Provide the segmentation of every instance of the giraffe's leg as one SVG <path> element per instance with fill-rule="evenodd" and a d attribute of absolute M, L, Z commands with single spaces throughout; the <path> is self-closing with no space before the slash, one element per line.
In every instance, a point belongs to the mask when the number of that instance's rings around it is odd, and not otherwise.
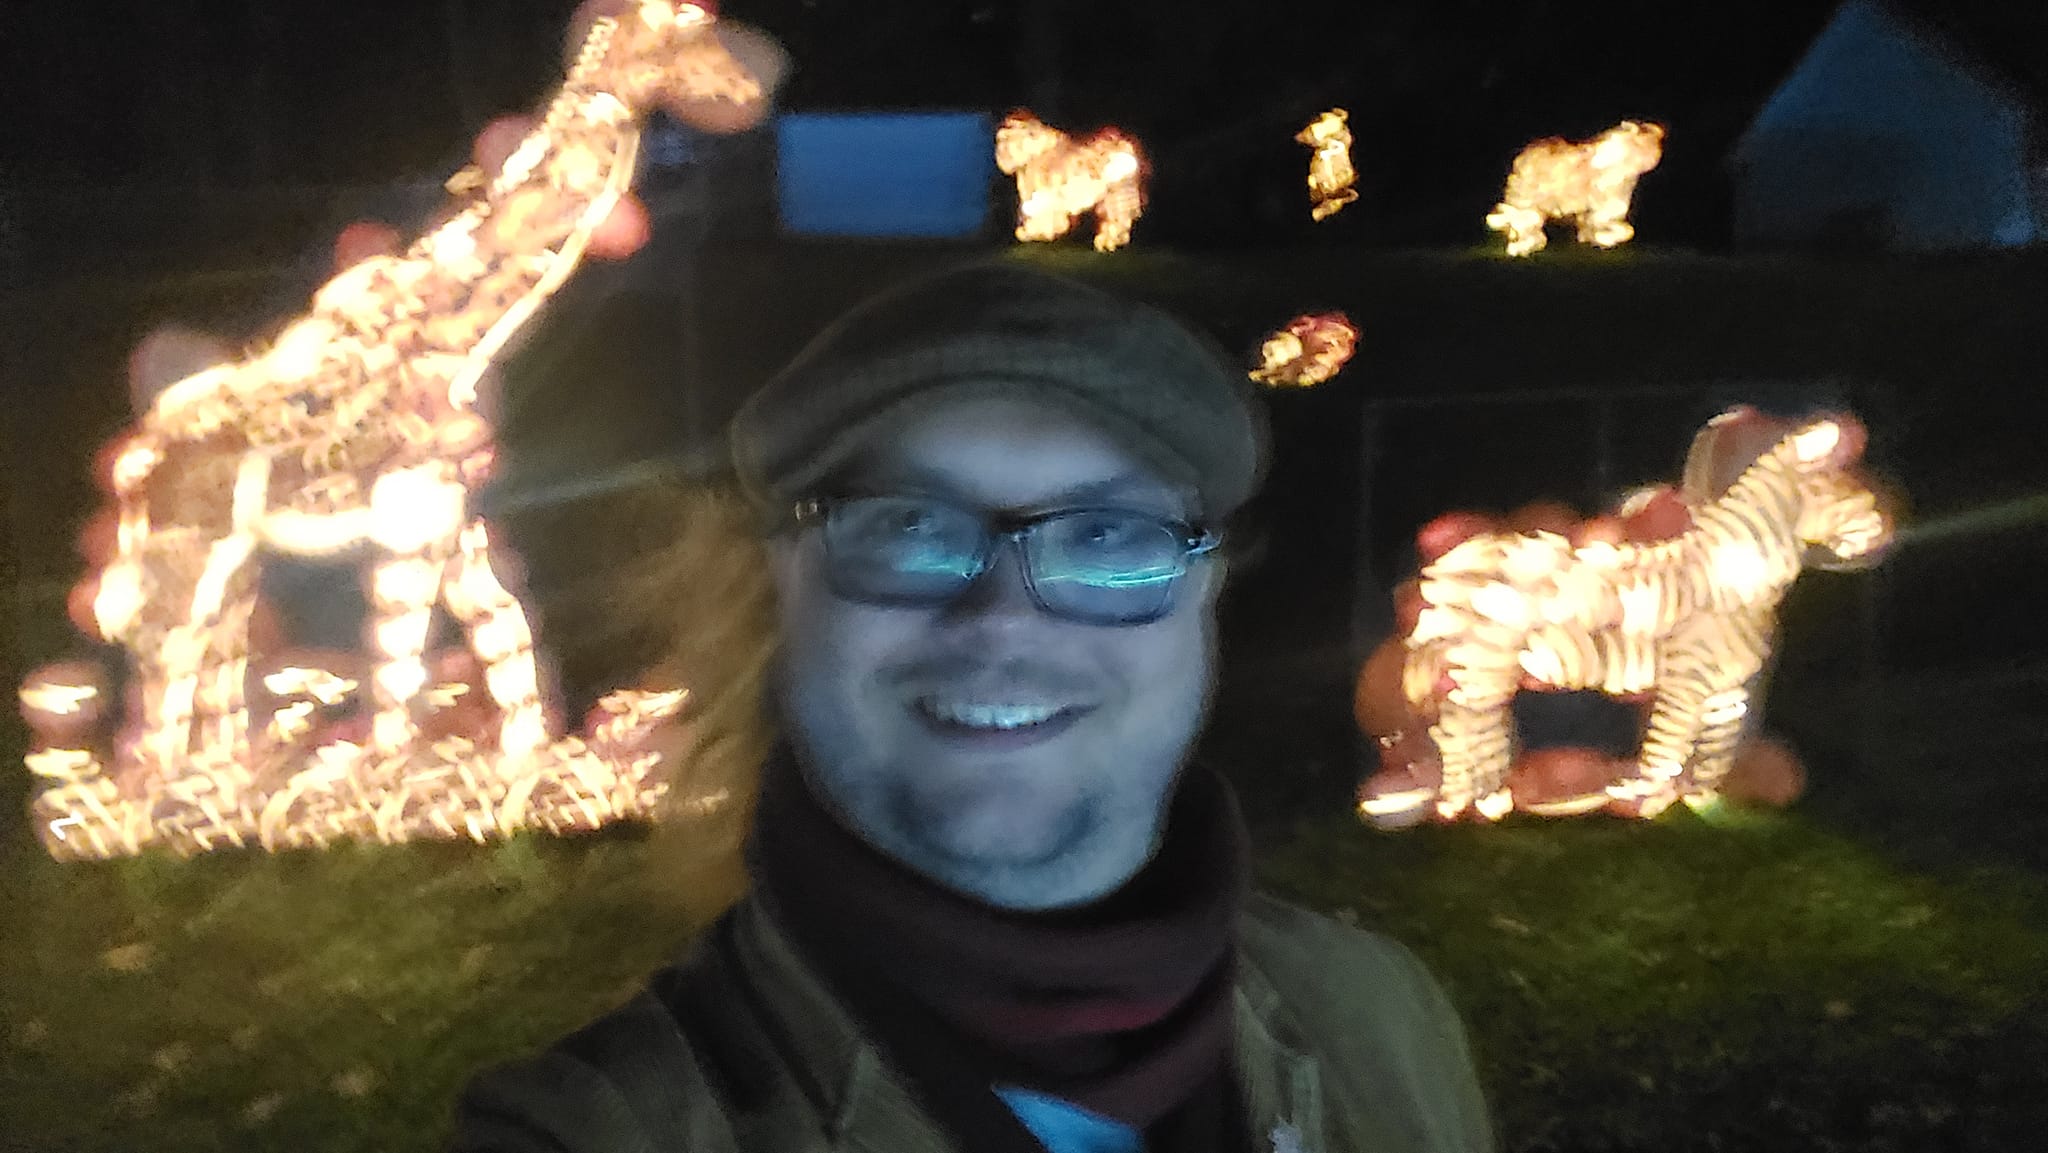
<path fill-rule="evenodd" d="M 371 638 L 375 661 L 371 679 L 371 749 L 380 758 L 393 756 L 409 746 L 418 736 L 418 726 L 412 711 L 428 680 L 424 657 L 434 606 L 449 563 L 443 549 L 435 545 L 410 554 L 389 556 L 377 565 L 371 580 Z"/>
<path fill-rule="evenodd" d="M 208 628 L 195 699 L 196 740 L 200 759 L 210 765 L 248 764 L 250 751 L 250 729 L 246 698 L 246 683 L 249 655 L 249 628 L 258 595 L 258 563 L 252 549 L 223 577 L 221 598 Z"/>
<path fill-rule="evenodd" d="M 477 520 L 461 531 L 456 558 L 448 570 L 443 593 L 451 611 L 465 628 L 472 651 L 483 664 L 486 687 L 499 711 L 499 749 L 502 756 L 517 760 L 531 757 L 548 745 L 548 726 L 540 692 L 539 669 L 530 624 L 519 600 L 506 587 L 491 564 L 487 527 Z"/>
<path fill-rule="evenodd" d="M 434 608 L 457 546 L 457 537 L 466 518 L 467 493 L 455 462 L 436 460 L 383 473 L 370 487 L 371 541 L 385 554 L 371 578 L 371 642 L 375 661 L 371 677 L 371 748 L 385 759 L 411 745 L 419 736 L 412 708 L 422 697 L 428 675 L 423 657 Z"/>
<path fill-rule="evenodd" d="M 257 527 L 268 500 L 270 461 L 264 453 L 252 451 L 241 456 L 229 502 L 226 530 L 208 545 L 191 597 L 175 659 L 177 666 L 173 680 L 179 704 L 187 706 L 185 714 L 198 729 L 200 764 L 211 770 L 247 763 L 248 736 L 243 679 L 246 673 L 247 629 L 256 594 Z"/>

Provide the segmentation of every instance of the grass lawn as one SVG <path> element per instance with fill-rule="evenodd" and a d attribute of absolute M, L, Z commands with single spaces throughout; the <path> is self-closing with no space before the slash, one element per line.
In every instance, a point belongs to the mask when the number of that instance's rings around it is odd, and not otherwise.
<path fill-rule="evenodd" d="M 1685 812 L 1646 826 L 1596 822 L 1375 835 L 1341 814 L 1308 820 L 1262 851 L 1262 874 L 1275 889 L 1344 918 L 1387 928 L 1432 961 L 1465 1011 L 1510 1149 L 2030 1149 L 2048 1115 L 2043 1069 L 2048 1066 L 2048 897 L 2037 875 L 2004 867 L 1917 873 L 1796 816 L 1708 821 Z M 27 1149 L 435 1149 L 452 1092 L 472 1067 L 537 1046 L 621 999 L 686 939 L 708 882 L 665 868 L 660 838 L 622 832 L 567 843 L 528 837 L 493 846 L 360 847 L 275 857 L 255 854 L 58 867 L 23 849 L 6 862 L 8 895 L 0 978 L 6 1146 Z"/>
<path fill-rule="evenodd" d="M 1107 261 L 1067 251 L 1039 255 L 1174 301 L 1235 345 L 1307 308 L 1344 307 L 1369 325 L 1355 378 L 1273 404 L 1279 458 L 1264 510 L 1276 541 L 1229 611 L 1217 722 L 1201 753 L 1234 776 L 1257 822 L 1262 874 L 1275 890 L 1409 941 L 1444 977 L 1467 1015 L 1508 1148 L 1522 1150 L 2037 1149 L 2048 1126 L 2048 695 L 2039 623 L 2005 608 L 2048 561 L 2048 532 L 2022 517 L 1991 542 L 1962 534 L 1905 550 L 1886 571 L 1884 630 L 1874 641 L 1851 628 L 1866 578 L 1817 578 L 1786 609 L 1786 647 L 1766 716 L 1808 755 L 1814 790 L 1782 816 L 1675 812 L 1651 824 L 1535 822 L 1378 835 L 1350 818 L 1343 799 L 1356 774 L 1347 699 L 1355 577 L 1388 571 L 1417 519 L 1454 505 L 1584 493 L 1575 409 L 1443 407 L 1395 415 L 1372 479 L 1382 507 L 1362 512 L 1358 429 L 1367 400 L 1680 382 L 1706 398 L 1729 381 L 1845 376 L 1870 405 L 1875 447 L 1927 522 L 2048 490 L 2039 452 L 2048 264 L 2024 261 L 1823 266 L 1651 253 L 1517 265 L 1459 254 L 1247 253 L 1212 258 L 1135 252 Z M 325 853 L 54 865 L 22 830 L 21 730 L 8 717 L 0 736 L 0 1147 L 38 1150 L 435 1149 L 451 1093 L 476 1066 L 536 1047 L 622 998 L 684 943 L 732 878 L 682 864 L 687 827 L 491 845 L 350 846 Z M 129 340 L 173 304 L 195 321 L 249 307 L 255 288 L 219 278 L 204 287 L 71 288 L 8 304 L 7 322 L 40 337 L 11 373 L 3 433 L 14 626 L 0 636 L 6 679 L 68 648 L 61 612 L 71 530 L 91 504 L 82 461 L 120 417 L 118 364 Z M 843 247 L 720 264 L 700 364 L 712 366 L 706 423 L 840 301 L 945 253 Z M 644 456 L 682 414 L 661 373 L 610 372 L 596 359 L 569 390 L 527 384 L 505 434 L 515 474 Z M 542 603 L 607 554 L 604 521 L 556 513 L 528 518 L 527 545 Z M 1628 401 L 1613 416 L 1625 433 L 1607 484 L 1668 474 L 1693 417 L 1664 401 Z M 620 349 L 674 314 L 657 286 L 621 292 L 582 346 Z"/>

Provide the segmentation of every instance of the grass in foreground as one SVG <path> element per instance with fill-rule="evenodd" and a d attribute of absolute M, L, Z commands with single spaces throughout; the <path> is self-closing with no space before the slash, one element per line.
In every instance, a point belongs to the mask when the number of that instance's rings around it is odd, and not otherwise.
<path fill-rule="evenodd" d="M 2043 1069 L 2048 1053 L 2048 916 L 2037 878 L 1990 868 L 1943 879 L 1905 874 L 1859 846 L 1788 817 L 1723 814 L 1705 820 L 1680 811 L 1650 826 L 1598 822 L 1423 830 L 1399 838 L 1375 837 L 1340 820 L 1311 824 L 1267 863 L 1267 881 L 1313 905 L 1381 927 L 1418 948 L 1450 985 L 1469 1022 L 1508 1145 L 1520 1149 L 2031 1149 L 2048 1114 Z"/>
<path fill-rule="evenodd" d="M 1466 1011 L 1508 1146 L 1515 1149 L 2028 1148 L 2047 1116 L 2048 1012 L 2040 993 L 2048 962 L 2048 903 L 2037 880 L 1994 869 L 1948 878 L 1905 875 L 1852 844 L 1787 818 L 1747 818 L 1718 827 L 1685 813 L 1649 826 L 1590 823 L 1372 834 L 1341 815 L 1305 824 L 1262 864 L 1276 890 L 1409 941 L 1439 970 Z M 687 877 L 663 882 L 662 838 L 627 832 L 567 842 L 528 837 L 493 846 L 349 847 L 321 854 L 242 854 L 59 867 L 24 849 L 5 865 L 11 898 L 0 992 L 6 1058 L 0 1088 L 9 1146 L 40 1149 L 432 1150 L 444 1136 L 450 1095 L 473 1068 L 541 1044 L 622 999 L 686 940 L 693 918 Z"/>

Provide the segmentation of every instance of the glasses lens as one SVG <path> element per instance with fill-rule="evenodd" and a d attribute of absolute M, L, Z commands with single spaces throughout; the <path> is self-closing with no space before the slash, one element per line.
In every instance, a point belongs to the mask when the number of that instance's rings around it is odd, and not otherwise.
<path fill-rule="evenodd" d="M 902 601 L 939 601 L 958 594 L 979 574 L 985 539 L 980 519 L 969 512 L 935 501 L 913 497 L 877 497 L 848 500 L 832 505 L 824 523 L 825 539 L 832 577 L 845 594 L 872 599 Z"/>
<path fill-rule="evenodd" d="M 1174 583 L 1185 570 L 1186 546 L 1178 531 L 1148 514 L 1115 510 L 1084 510 L 1042 521 L 1029 538 L 1031 576 L 1034 587 L 1046 606 L 1064 614 L 1095 621 L 1134 622 L 1157 616 L 1166 610 Z"/>

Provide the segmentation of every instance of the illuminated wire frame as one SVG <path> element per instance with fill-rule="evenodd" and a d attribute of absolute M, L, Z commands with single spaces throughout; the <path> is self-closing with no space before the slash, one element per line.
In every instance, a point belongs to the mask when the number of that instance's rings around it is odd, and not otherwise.
<path fill-rule="evenodd" d="M 1510 703 L 1526 678 L 1553 689 L 1595 689 L 1611 695 L 1654 694 L 1634 777 L 1609 786 L 1606 793 L 1650 817 L 1678 799 L 1704 802 L 1728 773 L 1773 640 L 1778 606 L 1803 567 L 1840 568 L 1872 564 L 1892 538 L 1893 525 L 1850 466 L 1861 445 L 1834 419 L 1819 419 L 1788 433 L 1762 453 L 1718 498 L 1694 506 L 1692 528 L 1666 540 L 1644 544 L 1592 542 L 1575 547 L 1556 533 L 1489 533 L 1470 537 L 1422 569 L 1423 609 L 1409 637 L 1402 685 L 1412 711 L 1435 718 L 1428 731 L 1442 765 L 1441 786 L 1429 797 L 1377 797 L 1371 818 L 1432 802 L 1445 820 L 1471 809 L 1496 820 L 1516 806 L 1507 784 L 1513 754 Z M 1719 425 L 1744 414 L 1738 409 L 1715 420 L 1695 443 L 1696 460 Z"/>
<path fill-rule="evenodd" d="M 111 475 L 119 516 L 117 552 L 98 575 L 93 611 L 101 633 L 133 655 L 141 717 L 117 738 L 110 763 L 88 748 L 38 748 L 28 765 L 45 786 L 34 805 L 44 844 L 60 857 L 104 857 L 161 845 L 181 852 L 252 843 L 278 848 L 347 837 L 490 836 L 525 828 L 581 829 L 648 812 L 665 787 L 641 744 L 649 729 L 681 708 L 682 691 L 620 693 L 604 702 L 607 721 L 585 737 L 553 738 L 543 711 L 528 613 L 496 575 L 487 525 L 472 512 L 470 496 L 491 471 L 492 431 L 475 407 L 479 379 L 511 337 L 568 278 L 634 176 L 641 117 L 663 103 L 761 100 L 762 88 L 711 33 L 713 19 L 698 5 L 642 0 L 595 22 L 546 113 L 493 179 L 467 168 L 448 183 L 465 202 L 401 254 L 369 258 L 334 277 L 264 351 L 173 384 L 119 444 Z M 249 630 L 263 555 L 332 556 L 367 546 L 374 554 L 368 685 L 321 670 L 258 670 L 273 710 L 261 726 L 251 720 Z M 432 684 L 425 648 L 437 604 L 463 626 L 482 684 Z M 368 732 L 310 748 L 315 714 L 353 695 L 367 695 Z M 434 715 L 480 687 L 496 717 L 471 732 L 432 734 Z M 24 705 L 48 713 L 99 707 L 83 686 L 41 682 L 23 687 Z"/>
<path fill-rule="evenodd" d="M 1078 141 L 1043 123 L 1027 111 L 1017 111 L 1004 120 L 996 133 L 995 156 L 1000 171 L 1016 179 L 1019 199 L 1019 223 L 1014 235 L 1020 241 L 1051 241 L 1066 235 L 1081 216 L 1092 212 L 1097 220 L 1093 248 L 1106 253 L 1128 244 L 1133 226 L 1144 210 L 1145 161 L 1136 141 L 1115 128 L 1106 128 Z"/>
<path fill-rule="evenodd" d="M 1575 222 L 1578 242 L 1608 249 L 1631 240 L 1635 230 L 1627 219 L 1638 178 L 1659 164 L 1665 130 L 1659 124 L 1624 121 L 1590 141 L 1570 142 L 1554 137 L 1530 143 L 1515 159 L 1501 201 L 1485 219 L 1489 229 L 1506 234 L 1508 255 L 1525 257 L 1546 247 L 1545 224 L 1553 219 Z"/>
<path fill-rule="evenodd" d="M 1337 108 L 1322 113 L 1295 136 L 1295 140 L 1314 149 L 1307 180 L 1312 204 L 1311 217 L 1318 222 L 1326 219 L 1357 199 L 1355 188 L 1356 173 L 1350 155 L 1352 135 L 1347 125 L 1348 111 Z"/>
<path fill-rule="evenodd" d="M 1308 388 L 1324 382 L 1336 375 L 1352 357 L 1356 349 L 1358 332 L 1342 311 L 1300 315 L 1268 338 L 1261 347 L 1261 365 L 1248 374 L 1253 381 L 1272 387 Z"/>

